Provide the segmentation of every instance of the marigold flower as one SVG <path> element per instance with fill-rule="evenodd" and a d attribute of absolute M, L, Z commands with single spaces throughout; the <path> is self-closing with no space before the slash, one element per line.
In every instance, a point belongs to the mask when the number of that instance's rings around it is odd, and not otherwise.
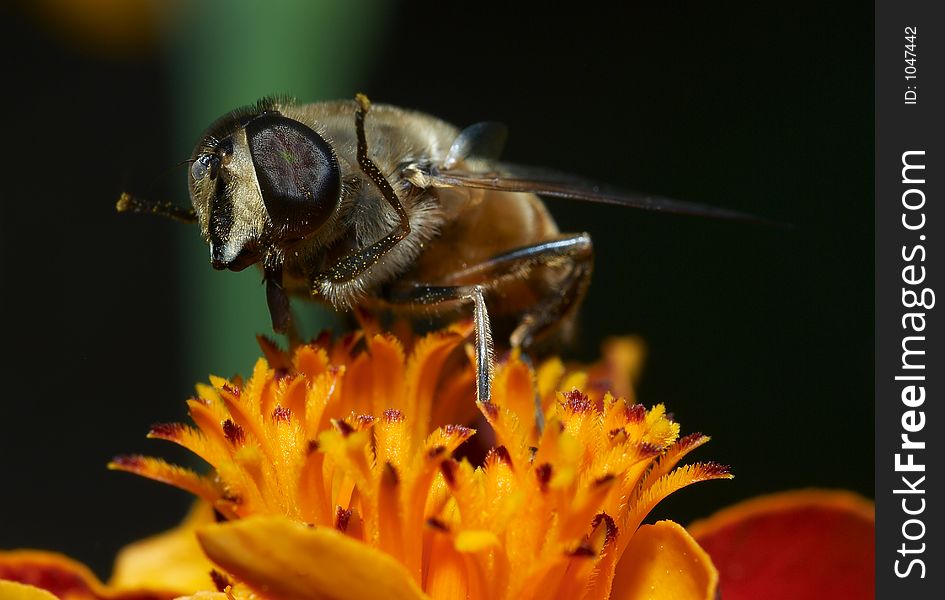
<path fill-rule="evenodd" d="M 187 403 L 194 426 L 175 423 L 154 426 L 148 436 L 182 444 L 213 468 L 207 475 L 148 456 L 124 456 L 109 466 L 171 484 L 195 494 L 226 521 L 214 524 L 205 508 L 172 536 L 196 536 L 204 554 L 215 566 L 213 583 L 201 586 L 196 575 L 182 576 L 189 588 L 162 579 L 127 574 L 121 589 L 141 588 L 191 593 L 216 587 L 221 597 L 331 598 L 713 598 L 718 576 L 707 555 L 680 525 L 667 521 L 641 526 L 643 519 L 662 498 L 693 482 L 730 477 L 727 468 L 711 462 L 676 467 L 686 455 L 709 439 L 700 433 L 680 437 L 680 427 L 659 404 L 649 409 L 602 390 L 609 388 L 632 394 L 619 379 L 635 371 L 638 353 L 630 341 L 611 345 L 604 363 L 585 371 L 570 371 L 556 358 L 534 369 L 515 353 L 497 367 L 491 403 L 473 403 L 474 369 L 462 351 L 470 329 L 463 324 L 405 343 L 388 334 L 358 332 L 331 343 L 327 337 L 285 353 L 263 339 L 263 355 L 248 380 L 213 378 Z M 495 439 L 480 465 L 462 457 L 476 431 L 468 426 L 477 411 Z M 152 566 L 169 558 L 153 559 L 167 546 L 158 540 L 150 550 Z M 107 597 L 116 590 L 90 585 L 92 597 Z M 141 561 L 147 553 L 138 549 L 125 562 Z M 182 552 L 190 557 L 196 543 Z M 188 564 L 206 565 L 202 557 Z"/>

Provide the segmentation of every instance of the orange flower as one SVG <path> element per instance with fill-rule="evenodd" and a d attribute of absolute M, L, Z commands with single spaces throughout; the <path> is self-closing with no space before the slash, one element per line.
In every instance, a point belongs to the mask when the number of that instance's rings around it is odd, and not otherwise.
<path fill-rule="evenodd" d="M 470 329 L 464 325 L 428 335 L 407 346 L 390 335 L 356 333 L 331 344 L 326 337 L 286 353 L 263 341 L 264 355 L 247 381 L 212 378 L 188 404 L 195 426 L 169 424 L 153 427 L 150 437 L 172 441 L 189 449 L 213 467 L 208 476 L 143 455 L 118 458 L 110 466 L 175 485 L 195 494 L 226 520 L 211 524 L 206 510 L 172 535 L 191 541 L 194 530 L 204 555 L 217 566 L 213 582 L 200 583 L 198 575 L 144 577 L 133 567 L 120 587 L 90 586 L 88 597 L 109 597 L 133 588 L 184 592 L 218 589 L 220 597 L 321 598 L 713 598 L 718 576 L 706 554 L 681 526 L 668 521 L 639 525 L 659 500 L 692 482 L 730 477 L 727 469 L 712 462 L 676 467 L 686 455 L 709 439 L 699 433 L 680 437 L 680 426 L 667 417 L 662 404 L 649 409 L 601 391 L 634 371 L 640 353 L 627 340 L 610 346 L 605 363 L 586 372 L 568 372 L 559 360 L 550 360 L 534 371 L 515 353 L 497 367 L 491 403 L 473 404 L 474 372 L 462 350 Z M 480 465 L 462 456 L 474 454 L 472 420 L 476 410 L 495 438 Z M 180 564 L 207 566 L 185 542 L 182 560 L 155 541 L 149 564 L 153 567 L 173 558 Z M 131 562 L 148 562 L 145 554 L 132 552 Z"/>

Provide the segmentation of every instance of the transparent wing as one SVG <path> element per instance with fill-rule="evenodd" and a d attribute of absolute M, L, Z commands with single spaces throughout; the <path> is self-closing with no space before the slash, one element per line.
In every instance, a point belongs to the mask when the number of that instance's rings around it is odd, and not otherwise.
<path fill-rule="evenodd" d="M 443 169 L 452 169 L 459 163 L 467 158 L 476 157 L 483 159 L 498 159 L 503 151 L 508 135 L 508 129 L 503 123 L 489 121 L 474 124 L 462 130 L 452 144 L 442 165 Z"/>
<path fill-rule="evenodd" d="M 462 187 L 526 193 L 632 207 L 646 210 L 776 225 L 774 222 L 742 212 L 654 195 L 622 190 L 575 176 L 546 169 L 471 159 L 466 161 L 465 168 L 449 168 L 430 165 L 412 167 L 420 175 L 416 180 L 422 182 L 423 187 Z"/>

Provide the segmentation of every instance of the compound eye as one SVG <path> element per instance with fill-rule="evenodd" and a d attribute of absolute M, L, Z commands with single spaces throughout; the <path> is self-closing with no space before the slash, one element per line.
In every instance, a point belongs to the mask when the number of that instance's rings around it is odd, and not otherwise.
<path fill-rule="evenodd" d="M 192 163 L 191 170 L 191 175 L 195 181 L 199 181 L 207 177 L 211 179 L 215 179 L 219 171 L 220 161 L 215 155 L 205 154 Z"/>
<path fill-rule="evenodd" d="M 247 139 L 263 201 L 275 227 L 277 237 L 284 239 L 300 238 L 317 230 L 336 208 L 340 200 L 340 173 L 336 157 L 330 145 L 312 129 L 302 123 L 270 112 L 257 118 L 246 125 Z"/>

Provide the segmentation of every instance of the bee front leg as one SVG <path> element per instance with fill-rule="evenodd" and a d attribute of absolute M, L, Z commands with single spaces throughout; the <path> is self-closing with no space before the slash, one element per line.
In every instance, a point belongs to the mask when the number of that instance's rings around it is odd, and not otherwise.
<path fill-rule="evenodd" d="M 491 384 L 494 372 L 494 353 L 491 326 L 485 300 L 485 288 L 480 285 L 446 286 L 416 284 L 408 287 L 397 287 L 389 292 L 385 299 L 393 304 L 405 304 L 434 306 L 445 303 L 459 302 L 472 304 L 475 336 L 475 346 L 477 377 L 477 401 L 481 403 L 489 403 L 491 398 Z"/>
<path fill-rule="evenodd" d="M 370 107 L 370 102 L 364 94 L 357 94 L 356 99 L 358 106 L 355 115 L 355 121 L 357 140 L 357 161 L 362 172 L 378 187 L 384 198 L 397 214 L 399 219 L 399 228 L 390 234 L 368 246 L 344 256 L 328 269 L 315 277 L 315 283 L 324 282 L 339 283 L 352 280 L 375 264 L 396 245 L 410 234 L 411 227 L 406 210 L 387 179 L 373 161 L 369 158 L 364 125 L 365 119 Z"/>

